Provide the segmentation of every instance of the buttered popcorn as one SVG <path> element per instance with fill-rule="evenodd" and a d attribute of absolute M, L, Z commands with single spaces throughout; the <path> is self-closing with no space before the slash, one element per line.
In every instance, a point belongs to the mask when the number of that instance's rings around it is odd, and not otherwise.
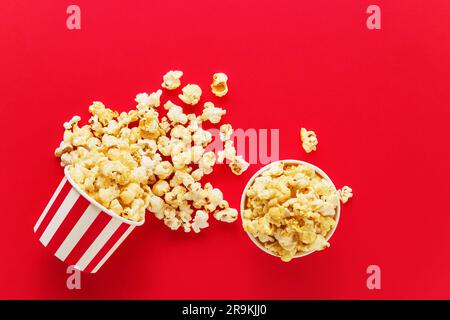
<path fill-rule="evenodd" d="M 182 93 L 177 96 L 185 103 L 191 105 L 196 105 L 199 101 L 202 94 L 202 90 L 201 89 L 198 85 L 194 84 L 188 84 L 182 89 Z"/>
<path fill-rule="evenodd" d="M 313 152 L 311 151 L 316 151 L 318 143 L 318 140 L 316 135 L 314 131 L 309 131 L 305 128 L 301 128 L 300 135 L 303 149 L 308 153 Z"/>
<path fill-rule="evenodd" d="M 226 74 L 222 73 L 217 73 L 213 75 L 213 81 L 211 85 L 211 89 L 212 93 L 218 97 L 222 97 L 226 95 L 228 91 L 228 84 L 227 86 L 228 77 Z"/>
<path fill-rule="evenodd" d="M 268 250 L 287 262 L 297 255 L 323 249 L 330 246 L 326 239 L 337 223 L 335 219 L 340 198 L 338 192 L 330 182 L 318 174 L 312 166 L 301 164 L 292 164 L 280 162 L 272 164 L 270 168 L 257 177 L 246 193 L 247 198 L 243 215 L 243 221 L 244 229 L 249 233 Z"/>
<path fill-rule="evenodd" d="M 163 82 L 161 86 L 166 89 L 169 90 L 173 90 L 178 88 L 181 84 L 180 78 L 184 75 L 182 71 L 170 71 L 164 75 L 163 78 Z"/>
<path fill-rule="evenodd" d="M 346 186 L 345 186 L 338 190 L 339 192 L 340 199 L 344 204 L 348 202 L 349 199 L 353 197 L 353 191 L 350 187 Z"/>
<path fill-rule="evenodd" d="M 55 151 L 55 156 L 60 158 L 62 166 L 68 166 L 69 175 L 86 193 L 105 207 L 122 217 L 135 221 L 142 221 L 147 210 L 151 212 L 173 230 L 182 229 L 186 232 L 192 231 L 196 233 L 209 226 L 208 219 L 210 214 L 220 221 L 231 222 L 237 220 L 237 210 L 230 207 L 220 190 L 207 183 L 202 186 L 201 179 L 212 172 L 217 161 L 215 153 L 204 149 L 213 141 L 212 134 L 202 128 L 202 122 L 218 123 L 226 111 L 209 103 L 205 103 L 207 110 L 199 116 L 194 113 L 186 114 L 182 107 L 170 101 L 161 103 L 162 89 L 149 94 L 141 93 L 136 96 L 136 109 L 120 113 L 107 108 L 102 102 L 95 102 L 88 108 L 91 116 L 87 124 L 80 126 L 81 117 L 76 116 L 64 124 L 64 135 L 63 140 Z M 180 96 L 181 100 L 187 104 L 197 104 L 201 95 L 201 88 L 195 85 L 187 85 Z M 170 71 L 163 78 L 162 88 L 173 90 L 180 86 L 181 71 Z M 224 125 L 223 135 L 228 142 L 232 132 L 231 125 Z M 161 104 L 166 112 L 161 118 L 157 109 Z"/>

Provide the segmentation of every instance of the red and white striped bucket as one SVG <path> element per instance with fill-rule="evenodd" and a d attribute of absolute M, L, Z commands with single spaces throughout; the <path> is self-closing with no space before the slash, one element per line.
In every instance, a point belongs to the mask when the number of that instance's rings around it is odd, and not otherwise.
<path fill-rule="evenodd" d="M 82 271 L 93 273 L 97 272 L 132 231 L 135 227 L 143 224 L 144 220 L 139 222 L 131 221 L 117 215 L 98 203 L 77 186 L 70 176 L 66 167 L 64 171 L 65 175 L 34 227 L 34 231 L 42 244 L 50 250 L 56 257 Z"/>

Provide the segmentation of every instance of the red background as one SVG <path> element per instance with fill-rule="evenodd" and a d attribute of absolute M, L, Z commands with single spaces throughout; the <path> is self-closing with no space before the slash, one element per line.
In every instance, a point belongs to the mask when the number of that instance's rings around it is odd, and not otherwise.
<path fill-rule="evenodd" d="M 33 1 L 1 0 L 0 13 L 1 169 L 2 222 L 0 226 L 0 298 L 105 299 L 195 299 L 199 298 L 272 299 L 348 298 L 363 299 L 422 298 L 450 298 L 449 179 L 449 164 L 450 74 L 450 2 L 445 0 L 413 1 L 262 1 L 101 1 L 74 1 L 81 7 L 82 29 L 70 31 L 66 27 L 68 1 Z M 62 177 L 62 170 L 52 154 L 62 136 L 62 123 L 77 113 L 87 118 L 87 108 L 93 99 L 103 101 L 107 106 L 123 110 L 133 107 L 135 93 L 154 91 L 160 86 L 162 74 L 171 69 L 184 70 L 183 83 L 196 82 L 206 90 L 205 98 L 212 96 L 207 89 L 213 72 L 223 71 L 229 75 L 230 94 L 221 101 L 228 111 L 225 120 L 237 128 L 280 128 L 280 157 L 306 160 L 324 169 L 338 186 L 349 185 L 354 189 L 354 197 L 343 209 L 338 229 L 331 241 L 331 248 L 287 264 L 265 254 L 254 246 L 242 229 L 240 221 L 230 225 L 212 221 L 210 228 L 197 235 L 171 231 L 152 216 L 131 235 L 97 275 L 82 275 L 82 290 L 66 289 L 66 266 L 46 251 L 33 234 L 33 225 Z M 236 208 L 245 182 L 261 165 L 255 164 L 239 179 L 223 167 L 213 174 L 212 180 Z M 301 126 L 315 130 L 319 138 L 318 152 L 307 155 L 300 147 L 298 132 Z M 382 31 L 366 29 L 366 7 L 377 3 L 382 9 Z M 368 290 L 366 286 L 366 267 L 379 264 L 382 274 L 382 290 Z"/>

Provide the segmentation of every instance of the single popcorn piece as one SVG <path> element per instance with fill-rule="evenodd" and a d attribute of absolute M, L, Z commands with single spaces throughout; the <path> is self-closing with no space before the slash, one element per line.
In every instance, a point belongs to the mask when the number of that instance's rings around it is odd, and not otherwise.
<path fill-rule="evenodd" d="M 343 187 L 343 188 L 339 190 L 339 195 L 340 199 L 344 204 L 348 202 L 349 199 L 353 197 L 353 191 L 350 187 L 346 186 Z"/>
<path fill-rule="evenodd" d="M 237 220 L 238 215 L 238 211 L 236 209 L 230 208 L 225 208 L 225 209 L 218 211 L 214 214 L 214 218 L 220 221 L 224 222 L 231 223 Z"/>
<path fill-rule="evenodd" d="M 201 231 L 199 230 L 209 226 L 208 222 L 207 222 L 209 217 L 207 213 L 205 211 L 201 210 L 197 210 L 197 211 L 193 220 L 193 222 L 191 225 L 191 226 L 195 233 L 197 233 Z"/>
<path fill-rule="evenodd" d="M 302 127 L 300 133 L 302 144 L 303 149 L 308 153 L 313 152 L 311 151 L 316 151 L 318 142 L 316 135 L 314 131 L 309 131 Z"/>
<path fill-rule="evenodd" d="M 63 154 L 62 154 L 60 158 L 61 162 L 62 163 L 60 163 L 62 167 L 64 167 L 68 165 L 71 165 L 72 163 L 72 159 L 70 155 L 71 154 L 65 153 Z"/>
<path fill-rule="evenodd" d="M 201 118 L 204 121 L 209 121 L 214 124 L 216 124 L 220 122 L 221 121 L 221 117 L 226 114 L 226 110 L 223 109 L 218 107 L 215 107 L 213 103 L 211 102 L 205 102 L 203 112 Z"/>
<path fill-rule="evenodd" d="M 229 140 L 226 140 L 224 144 L 224 149 L 220 151 L 218 151 L 218 157 L 217 161 L 222 164 L 224 160 L 230 161 L 230 162 L 235 160 L 236 154 L 236 149 L 235 149 L 233 141 Z"/>
<path fill-rule="evenodd" d="M 68 130 L 72 129 L 73 126 L 78 124 L 79 121 L 81 121 L 81 117 L 79 116 L 75 116 L 69 121 L 64 123 L 63 125 L 64 129 Z"/>
<path fill-rule="evenodd" d="M 170 187 L 169 183 L 165 180 L 158 180 L 152 187 L 152 191 L 155 195 L 160 197 L 170 191 Z"/>
<path fill-rule="evenodd" d="M 249 165 L 249 163 L 241 156 L 235 156 L 233 160 L 231 161 L 229 165 L 232 171 L 235 175 L 240 175 L 248 169 Z"/>
<path fill-rule="evenodd" d="M 60 145 L 57 149 L 56 148 L 54 153 L 56 157 L 60 157 L 65 154 L 72 151 L 73 150 L 73 146 L 70 144 L 64 141 L 63 140 L 60 144 Z"/>
<path fill-rule="evenodd" d="M 168 90 L 173 90 L 178 88 L 181 84 L 180 78 L 184 75 L 182 71 L 168 71 L 163 77 L 163 83 L 160 85 L 164 88 Z"/>
<path fill-rule="evenodd" d="M 222 97 L 226 95 L 228 91 L 227 80 L 228 82 L 228 77 L 226 74 L 222 73 L 215 73 L 213 76 L 213 81 L 211 85 L 211 87 L 212 93 L 218 97 Z"/>
<path fill-rule="evenodd" d="M 146 93 L 141 93 L 137 95 L 136 96 L 135 100 L 138 104 L 137 109 L 140 110 L 147 108 L 158 107 L 160 106 L 160 99 L 162 94 L 162 90 L 157 90 L 159 91 L 154 92 L 149 95 Z"/>
<path fill-rule="evenodd" d="M 216 157 L 213 151 L 209 151 L 209 152 L 204 153 L 202 157 L 199 162 L 199 168 L 204 174 L 208 174 L 212 173 L 214 164 L 215 164 L 216 158 Z"/>
<path fill-rule="evenodd" d="M 182 89 L 182 93 L 177 96 L 185 103 L 191 105 L 196 105 L 199 101 L 202 94 L 202 90 L 201 89 L 198 85 L 194 84 L 188 84 Z"/>
<path fill-rule="evenodd" d="M 168 110 L 167 116 L 173 123 L 177 123 L 186 124 L 188 120 L 186 114 L 184 114 L 182 107 L 178 106 L 174 104 L 170 101 L 168 101 L 164 106 L 165 109 Z"/>
<path fill-rule="evenodd" d="M 225 113 L 225 109 L 217 108 L 211 103 L 207 103 L 202 115 L 184 113 L 183 108 L 169 101 L 161 101 L 162 89 L 152 93 L 140 93 L 135 97 L 136 109 L 119 113 L 106 107 L 103 103 L 96 101 L 89 106 L 90 117 L 87 124 L 80 127 L 81 118 L 76 116 L 64 124 L 63 139 L 55 151 L 55 156 L 60 158 L 61 167 L 68 166 L 68 173 L 76 184 L 92 198 L 117 215 L 133 221 L 142 221 L 147 210 L 171 229 L 197 233 L 208 226 L 208 219 L 210 214 L 220 221 L 231 222 L 237 218 L 237 211 L 229 206 L 220 189 L 214 187 L 208 182 L 202 187 L 201 179 L 212 172 L 217 159 L 213 151 L 205 151 L 213 141 L 213 135 L 201 127 L 204 119 L 216 124 Z M 231 124 L 221 126 L 221 135 L 227 145 L 223 156 L 240 163 L 242 159 L 237 158 L 232 141 L 229 140 L 233 131 Z M 183 88 L 182 101 L 195 105 L 201 97 L 201 89 L 196 85 L 189 85 Z M 171 90 L 180 86 L 181 71 L 171 71 L 164 76 L 163 88 Z M 165 115 L 160 115 L 157 109 L 162 103 L 164 107 L 162 112 L 168 111 Z"/>
<path fill-rule="evenodd" d="M 261 175 L 256 178 L 251 186 L 246 191 L 246 203 L 243 215 L 243 225 L 245 230 L 265 248 L 281 258 L 281 260 L 287 262 L 297 255 L 327 248 L 329 244 L 326 239 L 336 225 L 336 215 L 339 204 L 339 192 L 333 187 L 332 183 L 315 172 L 314 168 L 308 165 L 287 163 L 280 161 L 269 166 Z"/>
<path fill-rule="evenodd" d="M 230 140 L 232 135 L 234 131 L 231 125 L 229 124 L 222 124 L 219 129 L 220 131 L 219 136 L 221 141 L 226 142 L 224 141 Z"/>

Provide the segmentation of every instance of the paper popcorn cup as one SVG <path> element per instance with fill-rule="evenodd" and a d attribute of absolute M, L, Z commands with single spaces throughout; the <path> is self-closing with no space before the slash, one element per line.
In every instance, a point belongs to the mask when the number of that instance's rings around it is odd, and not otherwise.
<path fill-rule="evenodd" d="M 93 273 L 97 272 L 133 230 L 137 226 L 141 226 L 145 221 L 135 222 L 121 217 L 106 208 L 93 199 L 77 186 L 70 176 L 67 166 L 64 171 L 65 176 L 57 188 L 35 225 L 34 230 L 41 243 L 53 253 L 56 257 L 82 271 Z"/>
<path fill-rule="evenodd" d="M 287 159 L 289 160 L 281 160 L 270 163 L 259 170 L 250 178 L 245 187 L 242 194 L 240 204 L 241 221 L 244 222 L 243 214 L 245 209 L 247 198 L 246 193 L 257 177 L 261 176 L 262 173 L 267 170 L 273 165 L 282 162 L 286 164 L 301 164 L 309 166 L 314 168 L 315 172 L 325 179 L 329 181 L 333 186 L 337 190 L 334 184 L 327 174 L 323 170 L 316 166 L 307 162 L 299 160 Z M 340 202 L 336 209 L 335 219 L 336 223 L 325 238 L 328 242 L 337 228 L 340 216 Z M 249 237 L 255 245 L 263 251 L 273 256 L 280 257 L 263 246 L 254 236 L 247 232 L 246 232 Z M 309 251 L 297 255 L 292 258 L 298 258 L 306 256 L 316 251 Z"/>

